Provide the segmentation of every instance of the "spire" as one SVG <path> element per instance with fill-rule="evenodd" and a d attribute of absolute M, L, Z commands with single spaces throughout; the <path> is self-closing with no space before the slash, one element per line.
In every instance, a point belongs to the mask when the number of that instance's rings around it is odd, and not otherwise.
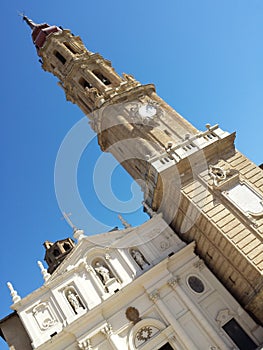
<path fill-rule="evenodd" d="M 33 31 L 37 26 L 39 26 L 39 25 L 35 23 L 30 19 L 26 16 L 22 14 L 22 16 L 21 14 L 22 18 Z"/>
<path fill-rule="evenodd" d="M 61 31 L 60 27 L 54 26 L 50 26 L 50 25 L 46 23 L 38 24 L 35 23 L 25 15 L 23 14 L 19 14 L 22 18 L 31 29 L 32 31 L 32 39 L 37 51 L 41 48 L 42 48 L 46 41 L 48 35 L 55 32 Z"/>

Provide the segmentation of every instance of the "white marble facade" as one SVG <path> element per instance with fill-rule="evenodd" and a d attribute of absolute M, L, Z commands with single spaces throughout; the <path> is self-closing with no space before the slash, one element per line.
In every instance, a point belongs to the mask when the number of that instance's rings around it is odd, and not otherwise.
<path fill-rule="evenodd" d="M 12 308 L 17 311 L 32 341 L 32 348 L 42 350 L 74 350 L 78 349 L 101 350 L 115 349 L 120 350 L 148 350 L 162 349 L 193 350 L 239 349 L 230 330 L 238 327 L 248 345 L 246 350 L 259 348 L 263 341 L 262 328 L 258 326 L 207 268 L 194 252 L 195 244 L 184 244 L 158 214 L 139 227 L 110 232 L 94 236 L 84 236 L 82 232 L 75 232 L 78 242 L 76 246 L 63 262 L 39 289 L 13 304 Z"/>

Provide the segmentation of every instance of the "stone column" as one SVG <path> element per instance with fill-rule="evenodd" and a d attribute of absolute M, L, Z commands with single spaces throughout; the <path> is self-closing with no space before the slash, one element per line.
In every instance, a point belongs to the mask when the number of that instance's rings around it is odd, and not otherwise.
<path fill-rule="evenodd" d="M 180 324 L 177 320 L 171 313 L 169 309 L 165 304 L 160 298 L 159 292 L 156 290 L 149 294 L 150 301 L 151 299 L 156 305 L 158 309 L 162 315 L 169 323 L 173 328 L 177 336 L 179 341 L 183 344 L 186 350 L 198 350 L 195 345 L 190 338 L 185 332 L 181 325 Z"/>
<path fill-rule="evenodd" d="M 115 72 L 114 72 L 112 67 L 107 66 L 103 61 L 101 61 L 96 63 L 99 63 L 99 68 L 103 75 L 110 80 L 113 85 L 119 85 L 122 81 L 121 77 Z"/>
<path fill-rule="evenodd" d="M 182 302 L 186 308 L 190 310 L 193 315 L 203 328 L 207 334 L 221 350 L 225 350 L 229 349 L 219 335 L 207 320 L 204 316 L 203 314 L 195 304 L 186 294 L 179 284 L 179 280 L 177 278 L 173 278 L 168 281 L 168 284 L 175 292 L 180 301 L 182 301 Z"/>
<path fill-rule="evenodd" d="M 99 90 L 99 92 L 104 92 L 107 87 L 97 76 L 93 74 L 91 70 L 87 69 L 85 70 L 85 74 L 89 83 L 93 85 L 93 86 Z M 98 69 L 99 71 L 99 68 Z"/>
<path fill-rule="evenodd" d="M 113 350 L 119 350 L 123 348 L 123 343 L 122 343 L 117 335 L 113 333 L 111 324 L 107 323 L 104 328 L 101 329 L 101 332 L 106 335 Z"/>

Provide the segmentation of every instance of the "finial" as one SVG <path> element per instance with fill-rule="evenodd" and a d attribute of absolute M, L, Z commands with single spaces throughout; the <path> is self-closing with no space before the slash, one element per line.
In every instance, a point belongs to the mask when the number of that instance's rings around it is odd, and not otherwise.
<path fill-rule="evenodd" d="M 144 201 L 142 203 L 144 207 L 146 212 L 152 217 L 156 215 L 156 212 L 152 210 L 148 204 Z"/>
<path fill-rule="evenodd" d="M 49 279 L 51 275 L 47 272 L 47 269 L 45 269 L 41 261 L 38 261 L 37 263 L 40 269 L 43 276 L 43 278 L 45 282 Z"/>
<path fill-rule="evenodd" d="M 124 227 L 124 228 L 128 228 L 132 226 L 121 216 L 123 215 L 118 214 L 118 217 Z"/>
<path fill-rule="evenodd" d="M 75 228 L 73 237 L 78 241 L 79 241 L 85 237 L 84 231 L 80 229 L 76 229 Z"/>
<path fill-rule="evenodd" d="M 70 218 L 71 214 L 72 215 L 71 213 L 67 213 L 63 212 L 63 216 L 64 218 L 73 230 L 75 233 L 76 229 L 77 231 L 78 229 L 73 223 Z"/>
<path fill-rule="evenodd" d="M 20 13 L 19 16 L 21 16 L 23 20 L 24 21 L 25 21 L 32 30 L 36 27 L 39 26 L 35 23 L 25 15 L 23 14 L 25 13 Z"/>
<path fill-rule="evenodd" d="M 11 293 L 10 293 L 12 297 L 13 303 L 15 303 L 21 300 L 21 298 L 18 294 L 16 290 L 15 291 L 11 282 L 7 282 L 7 285 Z"/>

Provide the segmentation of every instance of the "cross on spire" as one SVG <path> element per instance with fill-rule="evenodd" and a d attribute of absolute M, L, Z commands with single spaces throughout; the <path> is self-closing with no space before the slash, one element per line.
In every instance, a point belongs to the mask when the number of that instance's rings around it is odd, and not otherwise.
<path fill-rule="evenodd" d="M 36 23 L 35 23 L 30 19 L 23 13 L 19 13 L 19 16 L 21 16 L 23 20 L 24 21 L 25 21 L 32 30 L 38 26 Z"/>
<path fill-rule="evenodd" d="M 64 212 L 62 213 L 64 218 L 73 230 L 74 231 L 78 230 L 77 229 L 77 227 L 75 226 L 70 218 L 70 215 L 71 217 L 72 213 L 66 213 Z"/>

